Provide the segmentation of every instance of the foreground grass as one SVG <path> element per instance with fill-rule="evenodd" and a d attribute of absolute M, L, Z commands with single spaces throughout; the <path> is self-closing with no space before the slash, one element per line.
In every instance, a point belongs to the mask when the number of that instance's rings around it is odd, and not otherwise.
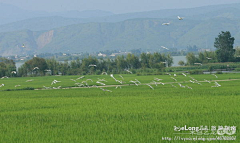
<path fill-rule="evenodd" d="M 116 89 L 113 87 L 105 87 L 113 92 L 105 92 L 97 88 L 66 89 L 54 90 L 22 91 L 1 91 L 0 94 L 0 142 L 112 142 L 154 142 L 163 142 L 161 137 L 174 137 L 173 126 L 198 126 L 202 125 L 213 126 L 226 125 L 239 127 L 239 123 L 240 107 L 239 108 L 240 94 L 239 89 L 240 81 L 220 81 L 221 87 L 215 88 L 211 87 L 213 83 L 202 83 L 202 85 L 187 83 L 182 84 L 191 86 L 193 90 L 178 87 L 174 89 L 170 84 L 164 85 L 153 86 L 155 90 L 151 90 L 148 86 L 144 85 L 136 86 L 125 86 L 120 89 Z M 137 78 L 140 81 L 147 83 L 151 81 L 153 77 L 149 76 L 138 77 L 130 76 L 124 76 L 126 81 Z M 219 75 L 218 79 L 240 78 L 237 74 Z M 201 75 L 193 77 L 199 80 L 205 78 L 211 80 L 213 75 Z M 159 77 L 166 81 L 173 81 L 167 76 Z M 187 77 L 175 77 L 180 81 L 184 81 Z M 39 79 L 40 83 L 47 83 L 46 79 Z M 66 78 L 66 87 L 68 79 L 72 77 L 62 77 L 62 81 Z M 36 83 L 36 87 L 43 86 Z M 240 135 L 238 131 L 236 137 Z M 239 142 L 238 138 L 235 142 Z M 39 80 L 37 78 L 33 81 Z"/>

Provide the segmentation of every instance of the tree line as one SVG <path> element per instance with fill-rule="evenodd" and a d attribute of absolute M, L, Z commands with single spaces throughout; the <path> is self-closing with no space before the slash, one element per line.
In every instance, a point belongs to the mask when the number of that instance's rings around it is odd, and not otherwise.
<path fill-rule="evenodd" d="M 224 32 L 223 30 L 221 33 L 219 33 L 218 37 L 215 38 L 214 46 L 216 49 L 216 51 L 211 51 L 199 52 L 197 56 L 194 55 L 194 53 L 188 53 L 186 57 L 187 61 L 187 63 L 185 63 L 182 61 L 181 61 L 177 64 L 182 65 L 191 65 L 208 63 L 223 62 L 240 62 L 240 48 L 238 47 L 234 49 L 233 47 L 235 38 L 230 35 L 232 34 L 228 31 Z"/>
<path fill-rule="evenodd" d="M 1 57 L 0 60 L 0 77 L 7 76 L 9 77 L 15 75 L 13 74 L 17 74 L 13 71 L 16 71 L 16 66 L 14 61 L 12 60 L 11 60 Z"/>
<path fill-rule="evenodd" d="M 145 69 L 156 69 L 161 70 L 168 66 L 171 66 L 173 63 L 173 59 L 168 53 L 168 55 L 161 53 L 156 52 L 154 53 L 142 53 L 137 56 L 134 54 L 129 54 L 125 56 L 118 56 L 114 59 L 110 58 L 104 59 L 103 58 L 99 59 L 95 57 L 91 56 L 85 58 L 81 60 L 79 59 L 68 61 L 60 62 L 53 58 L 51 59 L 47 59 L 35 57 L 25 62 L 22 66 L 18 68 L 18 72 L 16 72 L 16 66 L 14 61 L 4 58 L 0 58 L 0 76 L 32 76 L 55 75 L 77 75 L 96 74 L 100 74 L 104 72 L 113 73 L 126 73 L 126 70 Z M 234 39 L 231 35 L 229 31 L 224 32 L 222 31 L 215 39 L 214 46 L 216 49 L 216 51 L 209 51 L 199 52 L 197 56 L 193 53 L 188 53 L 186 57 L 187 64 L 180 60 L 179 65 L 192 65 L 208 63 L 221 62 L 240 62 L 240 48 L 233 49 Z"/>
<path fill-rule="evenodd" d="M 128 71 L 126 70 L 144 69 L 148 68 L 161 70 L 167 66 L 171 66 L 173 63 L 173 58 L 169 55 L 159 53 L 155 52 L 156 53 L 143 53 L 139 56 L 135 56 L 134 54 L 129 54 L 125 56 L 118 56 L 114 59 L 98 59 L 95 57 L 90 56 L 81 60 L 80 59 L 69 61 L 60 62 L 55 60 L 54 58 L 50 59 L 47 59 L 36 57 L 25 62 L 22 66 L 18 68 L 17 76 L 32 76 L 55 75 L 83 75 L 102 74 L 103 72 L 112 73 L 125 73 Z"/>

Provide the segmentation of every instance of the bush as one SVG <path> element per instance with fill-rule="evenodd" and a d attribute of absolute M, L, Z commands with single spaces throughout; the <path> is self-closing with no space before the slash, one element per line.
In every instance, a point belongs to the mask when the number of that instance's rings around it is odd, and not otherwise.
<path fill-rule="evenodd" d="M 98 75 L 101 75 L 102 72 L 100 70 L 96 70 L 96 72 L 94 72 Z"/>
<path fill-rule="evenodd" d="M 235 71 L 240 71 L 240 68 L 235 68 Z"/>
<path fill-rule="evenodd" d="M 138 72 L 137 74 L 136 72 L 136 76 L 141 76 L 142 74 Z"/>
<path fill-rule="evenodd" d="M 25 87 L 27 88 L 17 89 L 7 89 L 2 91 L 13 91 L 26 90 L 34 90 L 36 88 L 30 87 Z"/>
<path fill-rule="evenodd" d="M 194 71 L 189 71 L 189 74 L 203 74 L 203 71 L 201 70 L 192 70 Z"/>
<path fill-rule="evenodd" d="M 223 74 L 222 71 L 217 71 L 216 74 Z"/>

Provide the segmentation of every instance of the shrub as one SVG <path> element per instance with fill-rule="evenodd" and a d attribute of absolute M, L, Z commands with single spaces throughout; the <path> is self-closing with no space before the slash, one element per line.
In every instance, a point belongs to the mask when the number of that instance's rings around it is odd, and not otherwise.
<path fill-rule="evenodd" d="M 189 71 L 189 74 L 203 74 L 203 71 L 201 70 L 192 70 L 194 71 Z"/>
<path fill-rule="evenodd" d="M 216 74 L 223 74 L 222 71 L 217 71 Z"/>

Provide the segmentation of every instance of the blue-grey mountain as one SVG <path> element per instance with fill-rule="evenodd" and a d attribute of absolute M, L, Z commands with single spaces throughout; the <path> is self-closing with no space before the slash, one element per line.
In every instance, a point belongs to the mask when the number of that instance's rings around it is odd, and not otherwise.
<path fill-rule="evenodd" d="M 184 48 L 195 45 L 199 48 L 204 48 L 206 49 L 213 48 L 214 38 L 222 31 L 230 31 L 233 37 L 235 37 L 235 45 L 240 46 L 240 4 L 235 4 L 233 5 L 224 5 L 203 7 L 192 9 L 184 9 L 164 10 L 116 15 L 112 15 L 108 12 L 109 16 L 98 16 L 94 18 L 87 16 L 89 18 L 70 18 L 58 16 L 49 17 L 33 18 L 12 23 L 0 26 L 0 54 L 5 56 L 10 55 L 23 54 L 44 53 L 48 52 L 52 53 L 59 52 L 77 53 L 84 52 L 93 52 L 107 50 L 119 50 L 144 49 L 145 51 L 152 50 L 159 50 L 162 45 L 169 48 Z M 184 20 L 178 20 L 176 16 L 183 16 Z M 162 23 L 170 22 L 170 26 L 162 25 Z"/>

